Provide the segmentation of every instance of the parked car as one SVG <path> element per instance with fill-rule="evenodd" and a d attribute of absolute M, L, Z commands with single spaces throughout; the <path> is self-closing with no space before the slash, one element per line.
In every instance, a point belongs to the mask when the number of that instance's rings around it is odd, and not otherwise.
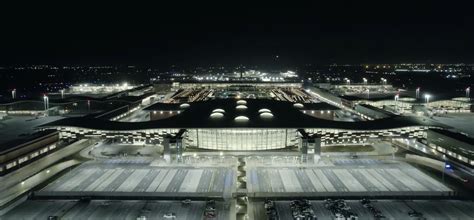
<path fill-rule="evenodd" d="M 176 219 L 176 214 L 171 212 L 169 213 L 165 213 L 163 216 L 164 219 Z"/>

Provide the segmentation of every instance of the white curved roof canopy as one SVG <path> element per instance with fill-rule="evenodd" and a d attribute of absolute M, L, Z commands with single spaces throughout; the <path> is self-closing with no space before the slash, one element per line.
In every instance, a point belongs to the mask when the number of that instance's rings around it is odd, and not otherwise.
<path fill-rule="evenodd" d="M 271 110 L 264 108 L 261 109 L 257 112 L 260 113 L 266 112 L 271 113 Z"/>
<path fill-rule="evenodd" d="M 186 103 L 181 104 L 179 107 L 182 108 L 189 108 L 190 106 L 190 104 Z"/>
<path fill-rule="evenodd" d="M 264 112 L 260 114 L 260 117 L 263 119 L 268 119 L 273 118 L 273 114 L 269 112 Z"/>
<path fill-rule="evenodd" d="M 249 118 L 245 116 L 238 116 L 233 119 L 237 122 L 245 122 L 249 121 Z"/>
<path fill-rule="evenodd" d="M 215 109 L 211 112 L 215 113 L 216 112 L 225 113 L 225 110 L 223 109 L 217 108 L 219 109 Z"/>
<path fill-rule="evenodd" d="M 248 103 L 244 100 L 238 100 L 236 103 L 239 105 L 245 105 Z"/>
<path fill-rule="evenodd" d="M 214 112 L 210 114 L 210 117 L 214 119 L 220 118 L 224 117 L 224 114 L 220 112 Z"/>
<path fill-rule="evenodd" d="M 296 103 L 292 105 L 296 108 L 303 108 L 304 106 L 304 105 L 300 103 Z"/>
<path fill-rule="evenodd" d="M 247 106 L 245 105 L 238 105 L 237 104 L 236 109 L 240 109 L 238 110 L 242 109 L 241 110 L 247 109 Z"/>

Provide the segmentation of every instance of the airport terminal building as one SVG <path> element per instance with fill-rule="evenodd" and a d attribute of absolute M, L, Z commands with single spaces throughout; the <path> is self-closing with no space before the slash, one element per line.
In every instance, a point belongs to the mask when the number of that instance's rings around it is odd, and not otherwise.
<path fill-rule="evenodd" d="M 147 108 L 151 121 L 133 123 L 102 120 L 89 117 L 67 118 L 44 125 L 42 129 L 49 129 L 53 128 L 59 130 L 62 138 L 101 137 L 122 141 L 164 144 L 171 143 L 169 148 L 179 148 L 178 152 L 185 148 L 196 148 L 223 151 L 246 151 L 275 150 L 285 148 L 299 148 L 303 154 L 314 153 L 319 154 L 321 146 L 341 144 L 351 144 L 364 143 L 371 140 L 397 138 L 422 138 L 425 130 L 429 128 L 442 128 L 443 126 L 434 122 L 421 120 L 416 118 L 396 116 L 377 120 L 368 121 L 350 122 L 327 120 L 328 115 L 332 115 L 337 108 L 325 103 L 297 103 L 264 99 L 219 99 L 215 100 L 176 104 L 157 103 Z"/>

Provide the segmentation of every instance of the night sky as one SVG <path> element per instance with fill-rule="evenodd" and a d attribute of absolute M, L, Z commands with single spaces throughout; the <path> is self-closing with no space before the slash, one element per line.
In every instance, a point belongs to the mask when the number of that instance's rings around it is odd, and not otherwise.
<path fill-rule="evenodd" d="M 319 4 L 283 4 L 272 2 L 260 4 L 242 2 L 213 4 L 189 3 L 183 1 L 174 4 L 142 5 L 16 5 L 2 7 L 0 41 L 0 65 L 23 64 L 127 64 L 166 65 L 176 64 L 187 65 L 242 64 L 250 65 L 282 63 L 287 65 L 341 63 L 459 62 L 474 63 L 474 20 L 471 5 L 458 1 L 383 1 L 364 3 L 360 1 Z"/>

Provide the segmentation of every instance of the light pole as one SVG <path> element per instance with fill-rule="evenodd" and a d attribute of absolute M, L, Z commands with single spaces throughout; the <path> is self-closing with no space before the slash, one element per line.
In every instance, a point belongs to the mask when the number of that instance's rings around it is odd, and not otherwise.
<path fill-rule="evenodd" d="M 64 89 L 61 89 L 61 98 L 64 99 L 64 91 L 65 93 Z"/>
<path fill-rule="evenodd" d="M 420 88 L 419 86 L 416 90 L 416 98 L 419 99 L 420 97 Z"/>
<path fill-rule="evenodd" d="M 395 110 L 398 111 L 398 106 L 399 94 L 396 94 L 394 98 L 395 102 Z"/>
<path fill-rule="evenodd" d="M 366 78 L 363 78 L 363 81 L 366 86 L 368 81 Z"/>
<path fill-rule="evenodd" d="M 370 97 L 370 91 L 367 87 L 366 93 L 367 91 L 367 99 L 371 98 Z"/>
<path fill-rule="evenodd" d="M 346 79 L 347 84 L 350 85 L 350 79 Z"/>
<path fill-rule="evenodd" d="M 48 96 L 44 95 L 43 97 L 44 103 L 45 111 L 47 114 L 47 110 L 49 109 L 49 100 Z"/>
<path fill-rule="evenodd" d="M 427 106 L 429 105 L 429 100 L 431 96 L 430 94 L 425 94 L 424 97 L 425 97 Z"/>
<path fill-rule="evenodd" d="M 16 89 L 13 89 L 12 92 L 12 99 L 15 99 L 16 97 Z"/>
<path fill-rule="evenodd" d="M 382 83 L 384 86 L 387 82 L 388 81 L 384 78 L 381 78 Z"/>
<path fill-rule="evenodd" d="M 465 91 L 466 91 L 466 98 L 470 98 L 470 87 L 467 87 Z"/>

